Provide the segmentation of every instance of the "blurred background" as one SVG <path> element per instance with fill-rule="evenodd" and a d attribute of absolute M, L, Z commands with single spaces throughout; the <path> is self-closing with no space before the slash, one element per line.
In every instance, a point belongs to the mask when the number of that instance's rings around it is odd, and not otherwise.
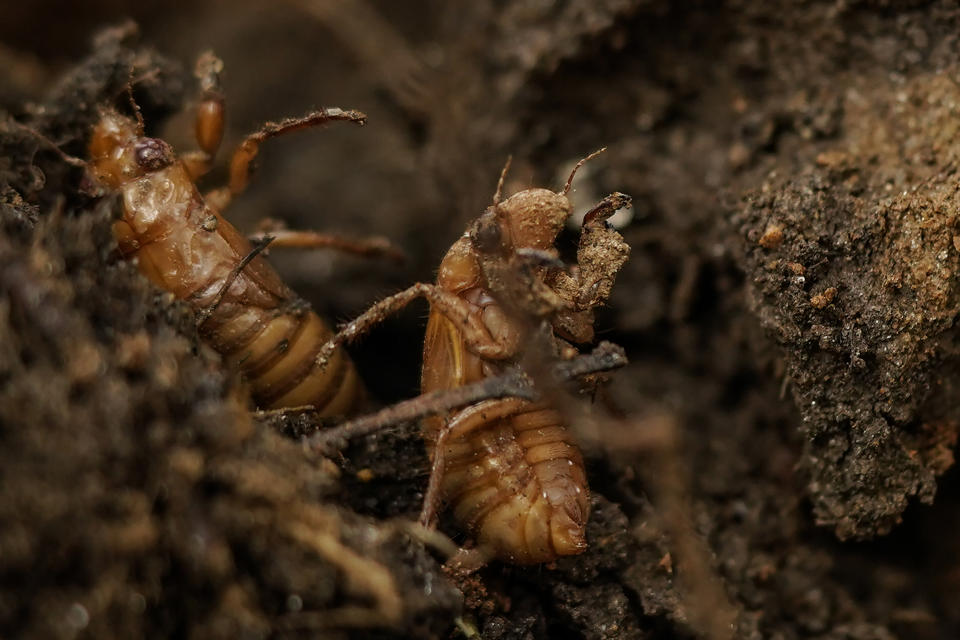
<path fill-rule="evenodd" d="M 215 169 L 203 187 L 221 183 L 232 147 L 262 123 L 325 106 L 359 109 L 370 117 L 365 128 L 337 125 L 271 140 L 262 149 L 250 189 L 226 213 L 244 231 L 269 216 L 297 228 L 388 237 L 411 256 L 404 267 L 325 252 L 273 252 L 270 257 L 293 288 L 329 318 L 348 319 L 383 296 L 417 281 L 430 281 L 444 252 L 491 200 L 502 165 L 513 155 L 506 193 L 533 186 L 560 188 L 573 163 L 601 146 L 609 149 L 580 172 L 572 196 L 579 214 L 612 190 L 631 194 L 635 208 L 621 230 L 634 251 L 598 321 L 598 336 L 624 345 L 632 364 L 615 375 L 611 397 L 637 428 L 636 442 L 586 449 L 602 542 L 557 572 L 493 567 L 483 577 L 493 594 L 477 620 L 484 637 L 585 637 L 725 637 L 710 616 L 728 605 L 738 618 L 736 638 L 863 640 L 957 638 L 958 617 L 957 473 L 949 472 L 960 421 L 954 400 L 958 382 L 955 202 L 960 13 L 953 2 L 930 0 L 761 1 L 757 0 L 482 0 L 471 2 L 363 0 L 201 1 L 6 2 L 0 24 L 0 103 L 17 115 L 90 51 L 93 33 L 132 18 L 139 26 L 139 40 L 189 70 L 200 53 L 211 48 L 223 61 L 229 128 Z M 418 302 L 351 349 L 373 393 L 385 404 L 417 394 L 426 305 Z M 643 446 L 646 418 L 666 414 L 678 439 L 670 474 L 682 484 L 678 530 L 656 477 L 662 457 Z M 379 517 L 397 515 L 377 491 L 389 492 L 391 449 L 379 450 L 385 485 L 359 488 L 349 507 Z M 179 150 L 193 147 L 189 85 L 184 113 L 150 125 Z M 690 583 L 717 581 L 729 604 L 690 600 Z M 673 565 L 683 533 L 691 534 L 699 575 Z M 426 459 L 420 448 L 404 479 L 409 499 L 424 483 Z M 571 227 L 560 247 L 568 256 L 578 237 Z"/>

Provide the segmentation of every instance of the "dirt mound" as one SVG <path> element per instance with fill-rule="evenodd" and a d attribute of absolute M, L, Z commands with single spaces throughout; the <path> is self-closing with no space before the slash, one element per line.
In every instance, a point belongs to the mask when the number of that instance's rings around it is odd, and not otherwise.
<path fill-rule="evenodd" d="M 957 123 L 960 11 L 945 2 L 666 2 L 644 0 L 431 4 L 426 19 L 410 20 L 405 3 L 344 3 L 336 13 L 304 11 L 306 0 L 269 12 L 201 3 L 189 15 L 148 1 L 134 10 L 143 31 L 139 41 L 122 28 L 100 34 L 87 59 L 62 58 L 59 72 L 38 62 L 44 55 L 81 50 L 86 34 L 46 33 L 27 9 L 8 14 L 0 60 L 35 51 L 0 69 L 5 115 L 0 128 L 0 633 L 10 637 L 446 637 L 458 633 L 489 638 L 954 638 L 959 628 L 956 542 L 941 533 L 957 522 L 957 474 L 949 472 L 957 433 L 958 194 Z M 395 287 L 430 279 L 441 255 L 489 201 L 507 153 L 516 156 L 506 192 L 530 185 L 560 187 L 573 162 L 604 144 L 610 149 L 580 173 L 573 194 L 578 213 L 612 190 L 634 196 L 634 219 L 623 231 L 633 252 L 598 323 L 600 337 L 624 345 L 632 362 L 596 401 L 614 407 L 628 428 L 583 441 L 594 504 L 586 553 L 546 567 L 488 566 L 468 578 L 443 572 L 444 553 L 412 537 L 405 522 L 418 511 L 429 465 L 415 425 L 359 440 L 334 461 L 307 454 L 293 437 L 318 426 L 299 416 L 250 417 L 232 374 L 197 340 L 193 316 L 117 257 L 110 229 L 113 201 L 92 197 L 80 171 L 53 149 L 80 156 L 99 104 L 125 105 L 129 77 L 150 128 L 183 150 L 192 144 L 177 115 L 193 94 L 189 57 L 211 46 L 225 61 L 231 141 L 264 120 L 321 103 L 364 110 L 371 120 L 361 133 L 331 130 L 267 147 L 255 184 L 228 212 L 242 229 L 269 214 L 293 226 L 387 235 L 413 256 L 406 269 L 320 256 L 270 255 L 293 287 L 329 317 L 347 318 Z M 415 394 L 424 324 L 415 310 L 384 326 L 352 350 L 372 394 L 386 403 Z M 92 2 L 82 17 L 113 19 L 114 4 Z M 449 520 L 440 529 L 459 543 L 467 542 Z M 41 96 L 37 76 L 60 78 Z"/>

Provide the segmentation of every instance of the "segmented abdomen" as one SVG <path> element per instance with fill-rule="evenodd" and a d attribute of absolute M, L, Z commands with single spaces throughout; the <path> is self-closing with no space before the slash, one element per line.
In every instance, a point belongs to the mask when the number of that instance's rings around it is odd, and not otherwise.
<path fill-rule="evenodd" d="M 350 412 L 362 392 L 353 364 L 342 349 L 337 349 L 323 369 L 314 362 L 323 345 L 332 334 L 316 313 L 305 309 L 299 310 L 266 309 L 238 304 L 225 307 L 222 303 L 201 328 L 211 345 L 224 356 L 226 362 L 238 367 L 248 381 L 257 404 L 264 408 L 279 408 L 312 405 L 324 416 L 342 415 Z M 198 309 L 206 308 L 203 297 L 192 300 Z"/>
<path fill-rule="evenodd" d="M 589 497 L 582 457 L 570 433 L 562 424 L 560 414 L 546 406 L 519 400 L 495 400 L 467 408 L 444 418 L 436 417 L 425 420 L 424 431 L 431 457 L 439 431 L 445 423 L 477 425 L 446 441 L 445 449 L 446 462 L 441 482 L 442 495 L 453 510 L 455 518 L 482 544 L 490 546 L 501 559 L 520 564 L 528 564 L 552 561 L 559 556 L 577 554 L 586 548 L 585 527 L 589 511 Z M 423 392 L 459 386 L 475 381 L 483 368 L 481 360 L 467 350 L 458 331 L 441 314 L 432 312 L 428 326 L 424 363 Z"/>
<path fill-rule="evenodd" d="M 249 382 L 254 399 L 261 408 L 281 408 L 310 404 L 325 416 L 347 414 L 364 395 L 352 362 L 340 348 L 322 369 L 314 361 L 331 332 L 324 322 L 301 302 L 263 258 L 255 257 L 236 277 L 218 303 L 219 293 L 239 262 L 251 252 L 253 246 L 229 222 L 205 204 L 179 163 L 123 186 L 124 218 L 113 227 L 123 253 L 138 257 L 140 270 L 157 285 L 186 301 L 200 314 L 210 313 L 200 326 L 202 337 L 229 362 L 239 368 Z"/>

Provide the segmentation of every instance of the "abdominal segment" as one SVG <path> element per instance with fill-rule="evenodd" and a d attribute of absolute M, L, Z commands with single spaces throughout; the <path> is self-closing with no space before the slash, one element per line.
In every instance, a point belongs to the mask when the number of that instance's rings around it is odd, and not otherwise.
<path fill-rule="evenodd" d="M 211 333 L 212 339 L 227 362 L 238 367 L 248 381 L 257 404 L 264 408 L 281 408 L 313 405 L 322 417 L 348 414 L 362 394 L 355 369 L 343 350 L 338 349 L 323 368 L 316 363 L 316 358 L 331 332 L 316 314 L 307 310 L 293 311 L 277 314 L 266 313 L 261 309 L 245 309 L 234 307 L 236 315 L 214 314 L 208 322 L 216 320 L 219 324 Z"/>
<path fill-rule="evenodd" d="M 358 405 L 364 394 L 352 363 L 342 349 L 338 349 L 322 368 L 315 360 L 332 331 L 284 284 L 274 269 L 259 255 L 237 273 L 236 268 L 253 249 L 249 242 L 234 226 L 204 203 L 195 189 L 183 197 L 175 216 L 166 208 L 159 214 L 148 206 L 141 194 L 157 189 L 156 181 L 178 182 L 186 178 L 168 179 L 163 175 L 181 170 L 174 166 L 167 172 L 156 172 L 128 186 L 126 218 L 113 226 L 123 253 L 138 258 L 140 270 L 157 285 L 189 303 L 203 318 L 198 328 L 205 341 L 244 374 L 258 407 L 270 409 L 312 405 L 321 417 L 347 414 Z"/>
<path fill-rule="evenodd" d="M 480 544 L 491 547 L 501 559 L 520 564 L 529 564 L 552 561 L 559 556 L 579 553 L 586 548 L 584 531 L 589 509 L 589 499 L 582 457 L 556 411 L 527 402 L 520 412 L 511 416 L 494 420 L 459 437 L 451 437 L 446 446 L 446 463 L 442 483 L 443 496 L 453 509 L 455 518 L 472 532 Z"/>

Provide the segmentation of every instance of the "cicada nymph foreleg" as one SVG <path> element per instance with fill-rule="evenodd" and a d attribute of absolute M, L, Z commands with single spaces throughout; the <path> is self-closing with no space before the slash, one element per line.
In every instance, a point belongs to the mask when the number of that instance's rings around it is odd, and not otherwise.
<path fill-rule="evenodd" d="M 577 253 L 577 264 L 570 271 L 556 271 L 551 274 L 550 286 L 565 302 L 565 309 L 556 315 L 552 323 L 561 335 L 577 343 L 588 343 L 594 339 L 594 309 L 606 302 L 611 292 L 616 276 L 630 255 L 630 248 L 620 233 L 606 222 L 620 209 L 631 206 L 631 197 L 621 193 L 613 193 L 600 201 L 584 215 Z"/>
<path fill-rule="evenodd" d="M 516 348 L 513 340 L 505 340 L 500 336 L 492 336 L 479 314 L 476 307 L 455 294 L 436 285 L 421 283 L 417 283 L 402 291 L 380 300 L 355 319 L 342 326 L 339 332 L 330 338 L 318 356 L 318 362 L 322 363 L 342 344 L 351 342 L 364 335 L 391 315 L 401 310 L 414 300 L 421 297 L 425 298 L 464 334 L 466 346 L 473 352 L 482 357 L 493 359 L 501 359 L 510 356 Z"/>
<path fill-rule="evenodd" d="M 212 167 L 214 159 L 222 141 L 225 122 L 225 100 L 220 83 L 220 75 L 224 63 L 209 50 L 200 55 L 196 63 L 195 74 L 199 82 L 200 94 L 196 109 L 194 131 L 198 149 L 179 155 L 191 179 L 195 181 L 208 173 Z M 206 202 L 219 209 L 210 197 L 205 197 Z"/>
<path fill-rule="evenodd" d="M 255 132 L 248 134 L 231 157 L 229 186 L 212 190 L 204 196 L 207 203 L 221 213 L 234 198 L 246 190 L 250 181 L 253 163 L 259 152 L 260 145 L 268 139 L 287 133 L 319 126 L 335 121 L 345 121 L 363 125 L 367 116 L 357 111 L 329 108 L 315 111 L 298 118 L 287 118 L 278 123 L 268 122 Z M 182 156 L 194 180 L 208 172 L 223 135 L 225 108 L 219 77 L 223 63 L 211 53 L 205 53 L 198 60 L 196 74 L 200 81 L 202 96 L 197 108 L 196 125 L 196 136 L 200 149 Z M 251 242 L 260 242 L 268 235 L 271 239 L 271 248 L 329 248 L 366 257 L 385 257 L 398 262 L 405 260 L 405 254 L 382 236 L 353 239 L 330 233 L 291 230 L 275 219 L 268 217 L 261 222 L 259 232 L 250 237 Z"/>

